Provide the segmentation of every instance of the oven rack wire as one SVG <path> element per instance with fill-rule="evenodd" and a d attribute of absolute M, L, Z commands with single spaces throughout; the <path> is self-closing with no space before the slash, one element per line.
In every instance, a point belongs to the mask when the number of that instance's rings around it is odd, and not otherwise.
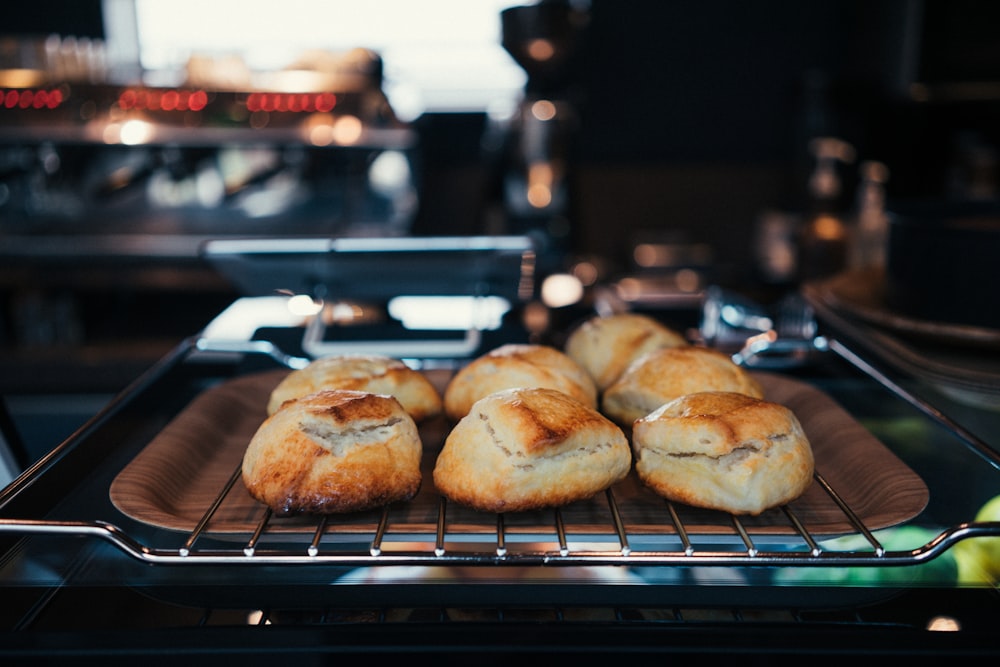
<path fill-rule="evenodd" d="M 212 517 L 241 476 L 238 467 L 192 531 L 183 536 L 181 543 L 168 546 L 150 546 L 112 522 L 0 519 L 0 534 L 87 536 L 107 541 L 129 556 L 150 564 L 286 565 L 291 564 L 322 564 L 355 567 L 386 565 L 416 565 L 449 566 L 494 565 L 575 566 L 585 565 L 646 566 L 664 565 L 709 566 L 888 566 L 916 565 L 932 560 L 963 539 L 1000 534 L 1000 522 L 962 523 L 947 529 L 923 546 L 907 551 L 889 551 L 818 472 L 813 476 L 868 546 L 863 549 L 844 551 L 823 548 L 822 539 L 813 534 L 790 506 L 774 509 L 783 513 L 794 533 L 777 540 L 780 548 L 767 548 L 776 540 L 771 534 L 758 534 L 736 515 L 729 515 L 730 535 L 703 534 L 690 530 L 675 504 L 664 499 L 672 522 L 658 535 L 632 534 L 626 526 L 612 488 L 604 492 L 611 521 L 602 535 L 573 535 L 567 531 L 559 508 L 551 508 L 551 535 L 534 535 L 525 543 L 508 531 L 504 514 L 496 514 L 492 535 L 449 531 L 447 498 L 440 496 L 434 529 L 423 532 L 408 532 L 393 539 L 390 506 L 383 507 L 376 529 L 348 534 L 327 532 L 332 515 L 317 515 L 307 547 L 300 542 L 309 532 L 289 534 L 268 532 L 276 516 L 269 508 L 262 507 L 261 516 L 252 532 L 218 539 L 210 531 Z"/>
<path fill-rule="evenodd" d="M 560 508 L 552 508 L 548 534 L 527 538 L 508 529 L 505 514 L 495 514 L 495 525 L 480 526 L 474 534 L 449 529 L 447 499 L 440 496 L 433 529 L 393 534 L 390 506 L 383 507 L 375 530 L 349 532 L 327 531 L 335 516 L 318 516 L 311 533 L 268 531 L 276 517 L 264 506 L 255 528 L 245 534 L 218 536 L 210 530 L 213 516 L 241 476 L 239 465 L 191 532 L 157 531 L 155 546 L 109 520 L 61 520 L 0 518 L 0 534 L 88 537 L 106 541 L 128 556 L 148 564 L 231 565 L 292 565 L 321 564 L 352 567 L 395 565 L 454 566 L 487 565 L 576 566 L 586 565 L 635 566 L 813 567 L 914 566 L 933 560 L 964 539 L 1000 535 L 1000 522 L 963 522 L 944 529 L 927 543 L 909 550 L 888 550 L 868 526 L 817 470 L 813 479 L 837 507 L 853 530 L 836 537 L 857 537 L 865 547 L 845 550 L 824 547 L 824 538 L 814 534 L 789 505 L 769 510 L 784 515 L 787 530 L 779 535 L 754 529 L 737 515 L 728 515 L 729 528 L 725 534 L 699 532 L 689 526 L 676 505 L 664 499 L 671 521 L 654 534 L 631 532 L 623 519 L 613 489 L 604 491 L 610 520 L 606 530 L 598 535 L 578 535 L 567 532 Z M 923 401 L 905 391 L 837 341 L 830 340 L 827 347 L 895 393 L 953 429 L 995 467 L 1000 466 L 993 450 Z M 291 368 L 301 367 L 305 360 L 287 355 L 268 340 L 227 344 L 195 337 L 187 341 L 190 353 L 261 354 Z"/>

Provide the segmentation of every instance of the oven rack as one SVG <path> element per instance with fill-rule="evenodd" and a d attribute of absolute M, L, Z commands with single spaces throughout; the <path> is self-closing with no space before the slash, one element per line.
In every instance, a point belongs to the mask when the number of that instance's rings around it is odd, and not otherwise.
<path fill-rule="evenodd" d="M 818 472 L 813 477 L 867 544 L 864 549 L 832 550 L 821 546 L 824 538 L 814 535 L 789 505 L 768 511 L 783 513 L 793 533 L 756 532 L 737 515 L 728 515 L 731 531 L 724 533 L 691 531 L 676 504 L 664 499 L 672 523 L 656 534 L 629 531 L 612 488 L 604 491 L 610 519 L 604 533 L 571 534 L 566 528 L 560 508 L 549 509 L 551 534 L 525 534 L 510 530 L 504 513 L 495 515 L 495 526 L 478 526 L 485 531 L 449 530 L 447 498 L 440 496 L 434 528 L 393 533 L 391 506 L 383 507 L 374 531 L 329 532 L 336 515 L 317 515 L 313 530 L 291 533 L 270 530 L 278 518 L 264 506 L 255 528 L 246 534 L 215 535 L 210 529 L 213 516 L 241 476 L 238 467 L 192 531 L 177 538 L 181 542 L 168 546 L 151 546 L 112 522 L 0 519 L 0 533 L 92 537 L 107 541 L 132 558 L 151 564 L 287 565 L 292 564 L 320 564 L 344 566 L 419 565 L 448 566 L 493 565 L 572 566 L 589 565 L 644 566 L 912 566 L 932 560 L 963 539 L 1000 534 L 1000 522 L 961 523 L 943 531 L 927 544 L 905 552 L 888 550 Z"/>
<path fill-rule="evenodd" d="M 330 565 L 354 567 L 393 565 L 455 566 L 486 565 L 568 566 L 595 565 L 632 566 L 816 567 L 913 566 L 933 560 L 964 539 L 1000 535 L 1000 522 L 962 522 L 943 529 L 927 543 L 909 550 L 890 550 L 817 470 L 813 479 L 842 514 L 849 528 L 833 536 L 809 528 L 789 505 L 767 510 L 784 516 L 782 532 L 757 528 L 738 516 L 717 512 L 724 519 L 701 531 L 683 518 L 684 507 L 663 499 L 670 519 L 654 531 L 631 529 L 623 518 L 613 488 L 604 492 L 609 518 L 607 525 L 589 527 L 599 532 L 568 532 L 560 508 L 548 510 L 547 532 L 526 534 L 510 527 L 505 514 L 495 514 L 495 520 L 472 531 L 449 527 L 447 498 L 439 497 L 433 526 L 423 531 L 408 524 L 404 532 L 393 528 L 392 507 L 384 507 L 374 530 L 349 529 L 329 530 L 337 515 L 315 517 L 315 525 L 292 533 L 272 527 L 282 520 L 265 507 L 254 529 L 241 533 L 211 531 L 212 517 L 240 478 L 239 465 L 191 532 L 159 529 L 147 535 L 140 523 L 133 531 L 109 520 L 68 520 L 0 518 L 0 535 L 88 537 L 108 542 L 127 556 L 149 564 L 190 565 Z M 220 341 L 194 337 L 178 348 L 161 366 L 173 364 L 191 355 L 205 359 L 220 355 L 261 355 L 290 368 L 300 367 L 309 360 L 288 355 L 270 341 Z M 965 439 L 971 448 L 997 468 L 1000 464 L 993 450 L 939 412 L 888 379 L 838 341 L 831 339 L 826 347 Z M 856 538 L 851 549 L 830 548 L 825 541 L 831 538 Z M 154 375 L 162 369 L 151 369 L 146 375 Z"/>

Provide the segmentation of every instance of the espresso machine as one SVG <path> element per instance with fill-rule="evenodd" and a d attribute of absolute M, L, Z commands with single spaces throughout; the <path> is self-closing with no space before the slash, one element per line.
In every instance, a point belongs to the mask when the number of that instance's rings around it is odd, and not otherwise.
<path fill-rule="evenodd" d="M 58 35 L 39 38 L 21 35 L 3 38 L 0 87 L 0 375 L 8 380 L 0 392 L 48 391 L 52 388 L 115 391 L 192 330 L 198 330 L 239 294 L 239 290 L 204 261 L 202 249 L 212 239 L 288 237 L 398 237 L 407 235 L 418 208 L 417 140 L 411 127 L 398 118 L 383 91 L 382 59 L 375 51 L 359 48 L 338 52 L 305 51 L 281 70 L 255 71 L 235 57 L 191 56 L 183 70 L 153 79 L 138 69 L 114 64 L 102 40 Z"/>

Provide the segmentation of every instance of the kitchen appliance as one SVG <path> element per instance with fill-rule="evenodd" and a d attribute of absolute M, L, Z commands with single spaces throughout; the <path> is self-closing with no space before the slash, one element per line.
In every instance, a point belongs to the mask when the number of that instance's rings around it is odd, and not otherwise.
<path fill-rule="evenodd" d="M 17 249 L 18 234 L 61 233 L 89 238 L 103 233 L 134 234 L 249 235 L 279 228 L 290 234 L 309 229 L 341 234 L 399 234 L 407 232 L 414 212 L 414 174 L 409 163 L 416 142 L 412 130 L 396 116 L 383 91 L 381 58 L 370 50 L 356 49 L 345 53 L 316 54 L 283 70 L 226 77 L 233 64 L 195 58 L 175 83 L 147 83 L 138 78 L 116 82 L 103 70 L 81 80 L 47 68 L 28 81 L 0 75 L 0 146 L 3 150 L 3 211 L 7 245 Z"/>
<path fill-rule="evenodd" d="M 964 542 L 1000 536 L 1000 522 L 974 519 L 978 508 L 1000 488 L 995 414 L 984 441 L 908 391 L 909 380 L 884 370 L 819 322 L 823 354 L 780 370 L 758 370 L 749 354 L 742 358 L 775 395 L 795 406 L 817 451 L 817 475 L 806 497 L 755 518 L 702 511 L 654 498 L 630 480 L 587 502 L 539 513 L 493 515 L 469 511 L 439 498 L 428 479 L 414 501 L 357 516 L 280 517 L 247 500 L 237 469 L 245 439 L 262 417 L 262 398 L 282 374 L 309 361 L 305 340 L 316 315 L 276 317 L 274 295 L 242 297 L 136 380 L 96 417 L 0 493 L 1 655 L 18 660 L 79 657 L 155 661 L 235 658 L 252 665 L 290 656 L 305 662 L 405 654 L 499 665 L 526 655 L 567 656 L 579 661 L 675 656 L 758 661 L 862 656 L 995 658 L 1000 651 L 994 635 L 1000 607 L 995 579 L 958 581 L 955 556 Z M 493 284 L 513 295 L 516 306 L 531 306 L 530 263 L 510 260 L 509 239 L 476 248 L 451 248 L 454 258 L 478 258 L 449 273 L 455 287 Z M 452 356 L 400 355 L 442 385 L 474 352 Z M 377 274 L 391 251 L 346 253 L 358 279 Z M 305 248 L 300 265 L 337 269 L 336 246 Z M 422 424 L 427 465 L 447 431 L 446 422 Z M 380 284 L 381 299 L 407 292 L 407 285 Z M 429 251 L 424 273 L 434 282 L 440 257 Z M 503 332 L 520 340 L 537 340 L 524 325 Z M 483 261 L 496 271 L 494 281 L 477 280 Z M 350 296 L 347 283 L 333 293 Z M 294 297 L 278 296 L 282 309 Z"/>
<path fill-rule="evenodd" d="M 0 492 L 0 656 L 7 662 L 162 662 L 321 663 L 414 656 L 446 663 L 506 664 L 529 656 L 586 663 L 676 657 L 705 662 L 767 663 L 870 656 L 919 660 L 996 659 L 1000 596 L 985 563 L 958 578 L 961 547 L 1000 536 L 999 522 L 975 515 L 1000 490 L 997 413 L 923 394 L 922 377 L 900 372 L 827 310 L 806 327 L 768 326 L 748 334 L 736 357 L 800 411 L 821 456 L 809 496 L 757 518 L 704 512 L 651 497 L 631 479 L 584 504 L 526 515 L 481 515 L 442 500 L 427 483 L 413 502 L 354 517 L 275 517 L 247 500 L 236 472 L 241 447 L 260 415 L 261 395 L 282 375 L 350 339 L 362 348 L 392 350 L 442 385 L 469 356 L 502 342 L 559 340 L 565 334 L 535 301 L 531 254 L 522 239 L 394 239 L 394 225 L 343 229 L 296 199 L 281 170 L 305 168 L 316 155 L 352 170 L 352 148 L 306 143 L 293 121 L 313 113 L 291 111 L 291 99 L 220 91 L 219 99 L 268 113 L 268 127 L 195 127 L 169 135 L 180 143 L 169 150 L 116 142 L 131 136 L 123 124 L 112 130 L 113 144 L 82 142 L 85 151 L 108 152 L 109 168 L 80 171 L 124 177 L 99 179 L 93 208 L 116 233 L 94 238 L 64 218 L 33 227 L 37 218 L 10 217 L 26 228 L 2 239 L 12 258 L 65 257 L 69 249 L 150 263 L 166 254 L 176 270 L 188 256 L 218 267 L 211 284 L 234 297 L 143 370 L 94 417 Z M 141 203 L 144 183 L 186 183 L 208 136 L 235 140 L 244 189 L 229 204 L 265 185 L 277 210 L 225 206 L 204 215 L 182 187 L 161 190 L 185 211 L 166 206 L 137 230 L 114 212 Z M 511 308 L 498 323 L 446 330 L 412 329 L 385 317 L 398 297 L 457 296 L 479 305 L 504 294 Z M 12 151 L 10 183 L 53 184 L 45 165 L 65 164 L 81 140 L 79 135 Z M 183 120 L 201 103 L 200 88 L 171 89 L 189 108 L 162 112 Z M 440 421 L 423 426 L 429 464 L 448 426 Z M 164 89 L 137 89 L 124 102 L 163 105 Z M 677 313 L 657 299 L 656 315 L 670 324 Z M 257 152 L 256 137 L 292 148 Z M 371 136 L 394 141 L 411 135 L 391 129 Z M 355 145 L 369 158 L 385 145 Z M 412 258 L 400 274 L 388 259 Z M 354 280 L 339 283 L 341 260 Z M 204 289 L 206 274 L 196 273 L 190 283 Z M 160 307 L 175 320 L 185 307 Z M 120 107 L 121 88 L 107 96 Z"/>
<path fill-rule="evenodd" d="M 54 390 L 117 391 L 193 330 L 200 329 L 238 294 L 200 257 L 201 245 L 209 239 L 314 236 L 399 237 L 409 235 L 419 204 L 418 142 L 412 127 L 397 118 L 382 89 L 382 59 L 370 50 L 356 49 L 343 53 L 313 53 L 280 71 L 254 73 L 231 62 L 195 58 L 171 81 L 148 82 L 136 75 L 119 81 L 99 57 L 82 72 L 62 66 L 65 56 L 33 63 L 30 77 L 14 77 L 27 63 L 6 61 L 0 76 L 0 359 L 4 378 L 17 378 L 25 384 L 5 383 L 0 391 L 49 392 Z M 82 40 L 54 37 L 41 41 L 26 38 L 6 40 L 23 52 L 77 53 Z"/>

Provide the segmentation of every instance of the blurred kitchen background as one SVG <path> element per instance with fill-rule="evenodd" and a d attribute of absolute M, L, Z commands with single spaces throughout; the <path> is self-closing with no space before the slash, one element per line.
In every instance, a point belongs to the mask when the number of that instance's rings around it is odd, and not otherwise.
<path fill-rule="evenodd" d="M 511 0 L 171 0 L 35 0 L 6 7 L 0 26 L 0 391 L 26 438 L 29 459 L 54 445 L 184 337 L 197 333 L 241 293 L 202 256 L 204 241 L 221 238 L 529 235 L 539 244 L 538 278 L 570 276 L 582 292 L 538 294 L 553 319 L 568 323 L 590 304 L 587 290 L 612 286 L 618 298 L 638 309 L 674 309 L 681 326 L 691 324 L 706 286 L 725 285 L 767 304 L 810 277 L 882 261 L 886 209 L 960 203 L 992 208 L 997 201 L 1000 85 L 1000 3 L 984 0 L 696 1 L 606 0 L 518 3 Z"/>

